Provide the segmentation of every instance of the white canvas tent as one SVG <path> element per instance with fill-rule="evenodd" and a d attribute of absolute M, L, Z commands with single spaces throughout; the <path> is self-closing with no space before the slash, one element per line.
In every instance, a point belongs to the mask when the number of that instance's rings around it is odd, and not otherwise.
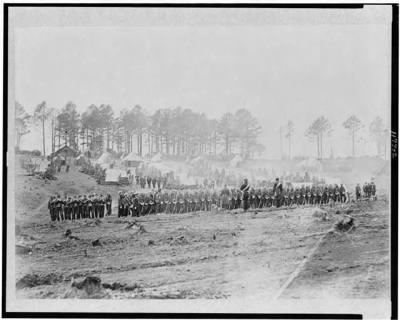
<path fill-rule="evenodd" d="M 116 185 L 119 181 L 119 177 L 121 176 L 121 171 L 123 170 L 115 169 L 107 169 L 105 175 L 105 183 L 116 183 Z"/>
<path fill-rule="evenodd" d="M 104 152 L 96 161 L 96 164 L 100 164 L 98 165 L 104 164 L 108 164 L 112 163 L 113 159 L 113 156 L 109 153 L 108 152 Z"/>
<path fill-rule="evenodd" d="M 144 159 L 138 155 L 133 152 L 132 152 L 127 155 L 127 156 L 122 159 L 126 164 L 129 167 L 137 167 L 142 163 L 144 162 Z"/>
<path fill-rule="evenodd" d="M 40 159 L 35 161 L 35 171 L 38 172 L 45 172 L 48 167 L 50 163 L 51 162 L 46 159 Z"/>

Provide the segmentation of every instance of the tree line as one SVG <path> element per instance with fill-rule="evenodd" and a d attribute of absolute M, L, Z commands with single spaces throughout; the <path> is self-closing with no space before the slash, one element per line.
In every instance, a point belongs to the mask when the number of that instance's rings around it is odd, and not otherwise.
<path fill-rule="evenodd" d="M 332 133 L 332 127 L 328 119 L 324 116 L 320 116 L 311 123 L 304 133 L 307 138 L 316 143 L 316 153 L 317 159 L 323 159 L 323 144 L 324 138 Z M 369 131 L 370 135 L 376 144 L 377 155 L 381 156 L 383 152 L 386 158 L 387 152 L 387 139 L 389 136 L 389 130 L 380 116 L 378 116 L 369 124 Z M 357 143 L 363 138 L 359 136 L 359 130 L 365 126 L 360 119 L 354 115 L 352 115 L 342 123 L 343 127 L 347 130 L 351 138 L 351 143 L 352 147 L 351 156 L 356 157 L 356 151 Z M 288 142 L 288 156 L 291 160 L 291 141 L 294 130 L 294 124 L 290 119 L 287 124 L 281 128 L 281 136 L 284 135 Z"/>
<path fill-rule="evenodd" d="M 73 102 L 69 102 L 60 110 L 48 107 L 44 100 L 35 109 L 31 116 L 20 103 L 16 102 L 16 124 L 17 138 L 16 145 L 19 149 L 22 136 L 29 133 L 29 125 L 34 124 L 41 128 L 43 140 L 42 153 L 46 156 L 46 133 L 50 134 L 52 152 L 65 145 L 77 150 L 86 151 L 95 157 L 105 149 L 119 153 L 127 153 L 134 152 L 141 156 L 145 153 L 144 144 L 149 154 L 161 153 L 169 155 L 182 156 L 193 156 L 203 154 L 216 154 L 222 147 L 226 155 L 240 153 L 244 159 L 251 158 L 255 153 L 264 151 L 265 147 L 257 141 L 262 128 L 255 117 L 247 109 L 240 109 L 233 113 L 226 113 L 219 119 L 209 119 L 204 113 L 200 113 L 179 107 L 158 109 L 153 114 L 149 114 L 139 105 L 123 109 L 119 114 L 115 114 L 111 106 L 107 104 L 96 105 L 92 104 L 81 114 L 77 111 L 77 107 Z"/>
<path fill-rule="evenodd" d="M 22 105 L 16 101 L 15 115 L 16 121 L 16 145 L 19 149 L 22 137 L 30 132 L 29 127 L 33 124 L 41 128 L 42 134 L 42 154 L 46 156 L 46 131 L 51 137 L 51 152 L 65 145 L 69 146 L 74 149 L 88 152 L 95 157 L 105 149 L 119 153 L 127 153 L 134 152 L 141 156 L 145 153 L 143 146 L 146 145 L 148 154 L 159 153 L 180 156 L 193 156 L 201 154 L 217 154 L 221 149 L 226 156 L 239 152 L 244 159 L 252 158 L 257 153 L 261 154 L 265 150 L 265 146 L 258 141 L 262 129 L 257 120 L 247 109 L 240 109 L 233 113 L 226 113 L 219 119 L 210 119 L 204 114 L 180 107 L 158 109 L 153 114 L 149 114 L 139 105 L 121 110 L 119 114 L 115 114 L 112 107 L 107 104 L 96 105 L 92 104 L 81 114 L 77 111 L 77 106 L 72 102 L 68 102 L 61 110 L 48 107 L 44 101 L 37 106 L 32 114 L 27 113 Z M 304 135 L 316 144 L 316 157 L 320 160 L 323 156 L 323 147 L 326 136 L 331 134 L 332 128 L 328 118 L 321 116 L 311 122 Z M 377 116 L 369 125 L 369 134 L 376 144 L 378 156 L 387 153 L 387 138 L 389 134 L 389 130 L 381 117 Z M 359 130 L 365 126 L 357 116 L 353 115 L 343 122 L 343 126 L 349 133 L 352 143 L 352 150 L 351 155 L 355 158 L 357 145 L 360 139 Z M 281 152 L 283 157 L 282 139 L 286 138 L 288 143 L 288 157 L 292 158 L 291 150 L 292 138 L 295 128 L 294 122 L 289 120 L 287 124 L 281 127 Z"/>

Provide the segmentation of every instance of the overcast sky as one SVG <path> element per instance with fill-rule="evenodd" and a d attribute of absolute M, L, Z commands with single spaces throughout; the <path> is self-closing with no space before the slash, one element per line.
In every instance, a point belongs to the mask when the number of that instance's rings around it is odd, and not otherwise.
<path fill-rule="evenodd" d="M 62 108 L 68 101 L 74 101 L 81 113 L 91 104 L 110 104 L 116 113 L 123 108 L 140 104 L 150 113 L 159 108 L 179 106 L 206 113 L 209 117 L 218 118 L 224 113 L 246 107 L 256 116 L 263 128 L 260 141 L 266 145 L 268 156 L 275 157 L 280 154 L 279 128 L 290 120 L 294 122 L 293 154 L 315 155 L 317 147 L 303 135 L 312 120 L 323 114 L 331 120 L 333 131 L 324 148 L 328 156 L 332 147 L 335 156 L 351 154 L 351 140 L 342 125 L 346 118 L 355 113 L 366 125 L 361 133 L 369 139 L 368 125 L 378 114 L 387 122 L 389 118 L 390 92 L 390 29 L 388 23 L 373 23 L 281 24 L 251 25 L 251 21 L 243 25 L 204 25 L 92 27 L 37 27 L 17 28 L 15 34 L 15 98 L 30 112 L 44 99 L 50 107 Z M 41 149 L 38 129 L 31 136 L 23 138 L 22 148 Z M 360 143 L 357 150 L 361 154 L 373 154 L 376 148 L 374 143 Z"/>

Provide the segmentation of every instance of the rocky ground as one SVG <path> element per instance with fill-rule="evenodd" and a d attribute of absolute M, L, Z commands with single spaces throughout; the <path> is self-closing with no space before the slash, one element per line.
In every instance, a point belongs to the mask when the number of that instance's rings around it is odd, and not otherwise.
<path fill-rule="evenodd" d="M 389 268 L 389 206 L 383 195 L 378 201 L 365 201 L 332 208 L 299 208 L 250 212 L 226 212 L 220 211 L 170 215 L 162 214 L 136 218 L 116 218 L 116 207 L 112 216 L 99 220 L 86 220 L 51 223 L 47 207 L 48 196 L 56 190 L 73 194 L 78 194 L 90 191 L 110 192 L 114 200 L 120 187 L 112 186 L 98 186 L 92 178 L 73 169 L 71 173 L 58 175 L 58 180 L 46 184 L 35 177 L 17 176 L 16 244 L 16 283 L 18 297 L 33 298 L 156 298 L 164 299 L 183 298 L 216 298 L 261 296 L 269 298 L 390 298 Z M 340 221 L 346 222 L 343 228 L 337 226 Z"/>

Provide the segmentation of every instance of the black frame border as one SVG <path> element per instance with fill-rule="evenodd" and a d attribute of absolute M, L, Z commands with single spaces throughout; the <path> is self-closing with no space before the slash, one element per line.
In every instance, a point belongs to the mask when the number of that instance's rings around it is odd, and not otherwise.
<path fill-rule="evenodd" d="M 6 276 L 7 254 L 7 186 L 8 122 L 8 39 L 9 7 L 117 7 L 124 8 L 133 7 L 137 8 L 150 7 L 177 8 L 270 8 L 315 9 L 360 9 L 364 8 L 364 3 L 314 3 L 310 4 L 288 3 L 162 3 L 4 3 L 3 10 L 3 148 L 3 168 L 2 179 L 3 195 L 2 208 L 3 212 L 2 217 L 2 307 L 1 314 L 2 318 L 61 318 L 65 319 L 76 318 L 85 318 L 89 319 L 100 318 L 109 319 L 152 318 L 201 319 L 205 318 L 224 319 L 345 319 L 362 319 L 362 314 L 325 314 L 309 313 L 305 314 L 287 313 L 268 313 L 263 314 L 255 313 L 137 313 L 96 313 L 58 312 L 10 312 L 6 310 Z M 391 193 L 390 197 L 391 211 L 391 248 L 390 252 L 391 256 L 391 319 L 398 319 L 398 176 L 398 139 L 399 55 L 399 4 L 387 3 L 368 3 L 367 5 L 388 5 L 392 6 L 391 51 L 391 173 Z"/>

